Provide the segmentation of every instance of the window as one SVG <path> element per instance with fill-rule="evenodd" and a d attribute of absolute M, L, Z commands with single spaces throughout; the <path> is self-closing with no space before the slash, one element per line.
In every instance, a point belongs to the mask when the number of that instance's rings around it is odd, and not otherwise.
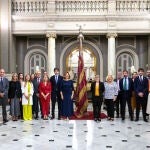
<path fill-rule="evenodd" d="M 41 70 L 42 74 L 46 69 L 46 61 L 45 57 L 41 54 L 40 53 L 36 54 L 38 53 L 33 53 L 33 56 L 32 54 L 29 60 L 29 70 L 30 74 L 37 72 L 35 71 L 37 70 Z"/>
<path fill-rule="evenodd" d="M 127 70 L 129 72 L 129 76 L 131 76 L 131 66 L 134 66 L 134 61 L 132 55 L 129 53 L 122 53 L 118 56 L 117 60 L 117 64 L 116 62 L 117 66 L 117 72 L 120 71 Z"/>

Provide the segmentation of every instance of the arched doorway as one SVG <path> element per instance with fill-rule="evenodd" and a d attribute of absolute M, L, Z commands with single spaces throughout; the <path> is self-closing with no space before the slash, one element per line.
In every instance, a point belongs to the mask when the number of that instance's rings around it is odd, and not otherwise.
<path fill-rule="evenodd" d="M 104 78 L 103 77 L 103 58 L 102 53 L 98 46 L 93 43 L 90 41 L 84 40 L 83 47 L 85 48 L 95 55 L 96 60 L 95 63 L 96 69 L 95 67 L 96 73 L 96 74 L 100 74 L 100 78 L 102 82 Z M 60 73 L 63 74 L 65 69 L 64 68 L 68 69 L 67 68 L 66 63 L 68 57 L 72 50 L 73 51 L 79 49 L 77 48 L 79 44 L 77 41 L 73 41 L 71 42 L 64 47 L 61 53 L 60 58 Z"/>
<path fill-rule="evenodd" d="M 123 49 L 119 51 L 116 56 L 116 65 L 117 69 L 116 67 L 117 72 L 120 71 L 127 70 L 129 72 L 129 76 L 131 76 L 131 68 L 133 65 L 136 71 L 137 71 L 139 64 L 138 56 L 137 55 L 133 50 L 129 49 Z"/>
<path fill-rule="evenodd" d="M 84 66 L 86 77 L 88 81 L 93 80 L 96 74 L 96 57 L 94 53 L 93 54 L 92 50 L 86 47 L 83 47 L 83 52 Z M 72 78 L 75 80 L 77 79 L 78 63 L 79 49 L 77 48 L 73 48 L 75 49 L 72 49 L 66 59 L 66 69 L 71 72 L 72 77 L 73 76 Z"/>
<path fill-rule="evenodd" d="M 31 50 L 26 54 L 24 62 L 25 74 L 30 73 L 30 74 L 34 73 L 38 70 L 39 70 L 43 73 L 46 69 L 47 71 L 47 57 L 46 53 L 41 50 L 37 49 L 33 49 Z"/>

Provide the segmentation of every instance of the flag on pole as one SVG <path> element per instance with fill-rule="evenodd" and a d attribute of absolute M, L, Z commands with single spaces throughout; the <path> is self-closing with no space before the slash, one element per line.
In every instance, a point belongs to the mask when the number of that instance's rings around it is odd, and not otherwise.
<path fill-rule="evenodd" d="M 74 113 L 77 118 L 81 118 L 87 111 L 88 104 L 87 93 L 87 86 L 86 86 L 87 84 L 86 77 L 84 69 L 83 51 L 82 44 L 83 36 L 81 32 L 80 33 L 78 37 L 80 42 L 79 52 L 78 65 L 78 77 L 77 81 L 76 96 L 76 106 L 75 113 Z"/>

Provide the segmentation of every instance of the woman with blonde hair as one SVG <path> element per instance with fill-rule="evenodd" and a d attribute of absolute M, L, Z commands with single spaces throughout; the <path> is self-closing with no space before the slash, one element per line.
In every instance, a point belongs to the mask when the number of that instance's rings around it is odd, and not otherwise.
<path fill-rule="evenodd" d="M 15 73 L 12 75 L 12 79 L 9 83 L 8 98 L 8 102 L 10 102 L 10 113 L 12 117 L 13 122 L 14 121 L 17 121 L 18 120 L 18 116 L 20 116 L 20 106 L 19 102 L 21 101 L 22 96 L 21 85 L 19 81 L 18 82 L 18 77 L 17 73 Z"/>
<path fill-rule="evenodd" d="M 113 81 L 113 77 L 112 75 L 108 75 L 106 78 L 106 82 L 104 83 L 105 89 L 104 95 L 105 101 L 107 107 L 107 111 L 108 119 L 109 120 L 113 121 L 114 119 L 114 100 L 115 102 L 118 94 L 117 85 L 117 83 Z"/>
<path fill-rule="evenodd" d="M 33 98 L 32 99 L 33 93 L 33 85 L 31 81 L 30 80 L 30 76 L 28 73 L 25 77 L 25 82 L 23 82 L 22 87 L 22 92 L 23 96 L 22 97 L 23 113 L 23 119 L 26 120 L 32 120 L 32 112 Z"/>
<path fill-rule="evenodd" d="M 46 73 L 43 77 L 43 81 L 40 82 L 39 87 L 39 93 L 41 104 L 42 115 L 44 120 L 48 120 L 49 109 L 50 105 L 51 91 L 52 87 L 51 86 L 51 82 L 50 84 L 49 78 L 47 74 Z"/>

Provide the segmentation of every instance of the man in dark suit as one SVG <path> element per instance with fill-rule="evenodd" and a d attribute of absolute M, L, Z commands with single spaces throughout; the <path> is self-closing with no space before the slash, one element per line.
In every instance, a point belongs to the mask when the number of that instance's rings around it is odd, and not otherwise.
<path fill-rule="evenodd" d="M 146 118 L 146 108 L 147 104 L 148 92 L 148 80 L 144 75 L 143 77 L 144 73 L 144 69 L 143 68 L 139 68 L 138 71 L 138 76 L 135 78 L 134 83 L 134 88 L 136 96 L 136 120 L 134 121 L 138 121 L 139 119 L 140 106 L 142 106 L 143 118 L 144 121 L 147 122 L 149 121 Z"/>
<path fill-rule="evenodd" d="M 60 90 L 60 86 L 63 79 L 63 77 L 59 75 L 59 68 L 54 68 L 54 72 L 55 76 L 54 74 L 50 79 L 50 81 L 52 85 L 51 99 L 52 103 L 52 115 L 51 119 L 54 119 L 55 117 L 55 105 L 57 101 L 58 104 L 58 120 L 62 119 L 61 118 L 61 103 L 62 99 L 61 101 Z"/>
<path fill-rule="evenodd" d="M 8 95 L 9 83 L 8 79 L 4 77 L 5 71 L 4 69 L 0 69 L 0 102 L 2 106 L 2 111 L 3 119 L 3 123 L 4 123 L 8 122 L 7 117 L 6 107 L 7 103 Z"/>
<path fill-rule="evenodd" d="M 42 80 L 41 77 L 41 73 L 42 72 L 38 71 L 37 70 L 35 78 L 32 80 L 33 85 L 34 89 L 33 100 L 33 107 L 32 105 L 33 109 L 33 114 L 35 114 L 35 119 L 38 119 L 39 115 L 38 117 L 39 107 L 39 101 L 40 103 L 39 96 L 39 85 Z"/>
<path fill-rule="evenodd" d="M 120 81 L 119 83 L 121 96 L 121 114 L 122 120 L 125 120 L 125 115 L 126 101 L 128 105 L 128 109 L 131 121 L 133 121 L 133 113 L 131 105 L 131 99 L 133 88 L 133 83 L 132 79 L 128 77 L 128 71 L 126 70 L 123 71 L 123 76 L 124 76 Z"/>
<path fill-rule="evenodd" d="M 92 98 L 93 106 L 94 119 L 96 122 L 99 121 L 97 122 L 101 121 L 100 114 L 101 116 L 101 107 L 103 100 L 103 94 L 105 89 L 104 84 L 103 82 L 100 82 L 100 78 L 99 75 L 96 75 L 95 78 L 95 83 L 94 81 L 91 85 Z"/>
<path fill-rule="evenodd" d="M 116 101 L 114 102 L 115 106 L 116 114 L 116 118 L 119 118 L 120 110 L 121 96 L 120 88 L 119 83 L 122 77 L 122 72 L 118 72 L 117 74 L 117 78 L 113 80 L 117 83 L 117 85 L 118 93 Z"/>

